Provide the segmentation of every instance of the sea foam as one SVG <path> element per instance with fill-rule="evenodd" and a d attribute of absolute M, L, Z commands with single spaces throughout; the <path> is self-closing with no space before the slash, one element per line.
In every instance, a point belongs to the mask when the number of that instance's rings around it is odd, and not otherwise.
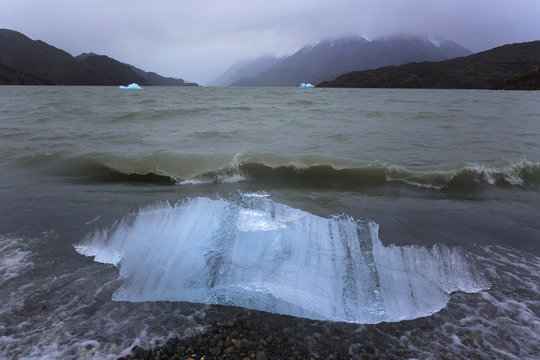
<path fill-rule="evenodd" d="M 0 235 L 0 284 L 17 277 L 24 271 L 34 266 L 33 262 L 29 260 L 31 256 L 31 252 L 25 249 L 25 244 L 23 240 L 24 239 L 7 237 Z"/>
<path fill-rule="evenodd" d="M 454 291 L 476 292 L 488 287 L 488 283 L 463 251 L 442 246 L 427 248 L 419 246 L 383 246 L 378 237 L 378 223 L 358 220 L 346 215 L 325 218 L 272 201 L 268 196 L 246 196 L 239 194 L 229 199 L 196 198 L 184 200 L 172 206 L 168 203 L 158 203 L 139 210 L 107 229 L 93 233 L 75 247 L 79 253 L 95 257 L 95 261 L 117 265 L 124 283 L 113 295 L 113 300 L 132 301 L 147 301 L 168 300 L 230 305 L 307 318 L 364 323 L 410 319 L 429 315 L 443 308 Z"/>

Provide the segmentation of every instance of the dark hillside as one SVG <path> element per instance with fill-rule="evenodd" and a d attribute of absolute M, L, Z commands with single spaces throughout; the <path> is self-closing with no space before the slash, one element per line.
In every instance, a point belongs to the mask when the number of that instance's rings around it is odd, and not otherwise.
<path fill-rule="evenodd" d="M 75 57 L 64 51 L 39 40 L 33 40 L 18 32 L 6 29 L 0 29 L 0 85 L 120 85 L 134 82 L 144 86 L 153 85 L 164 85 L 175 86 L 198 85 L 191 83 L 186 83 L 181 79 L 166 78 L 154 73 L 149 73 L 118 61 L 109 57 L 92 53 L 85 53 Z"/>
<path fill-rule="evenodd" d="M 41 79 L 19 71 L 2 64 L 0 64 L 0 84 L 9 85 L 52 85 L 52 82 L 46 79 Z"/>
<path fill-rule="evenodd" d="M 41 79 L 39 83 L 46 84 L 62 84 L 69 85 L 86 84 L 93 85 L 110 84 L 106 77 L 96 71 L 87 65 L 77 60 L 65 51 L 58 49 L 39 40 L 33 40 L 18 32 L 4 29 L 0 29 L 0 63 L 12 69 L 24 74 L 28 78 Z"/>
<path fill-rule="evenodd" d="M 318 87 L 407 88 L 435 88 L 490 89 L 502 88 L 506 81 L 529 73 L 538 71 L 540 64 L 540 41 L 506 45 L 476 54 L 464 57 L 438 62 L 411 63 L 399 66 L 384 67 L 373 70 L 351 72 L 338 77 L 334 80 L 320 83 Z"/>
<path fill-rule="evenodd" d="M 142 86 L 146 86 L 150 85 L 143 77 L 135 73 L 135 72 L 131 67 L 116 60 L 103 55 L 94 55 L 83 58 L 81 61 L 86 64 L 97 72 L 106 77 L 110 83 L 116 85 L 136 83 Z"/>
<path fill-rule="evenodd" d="M 524 75 L 516 77 L 506 81 L 501 88 L 507 90 L 540 90 L 540 67 L 538 71 L 528 73 Z"/>

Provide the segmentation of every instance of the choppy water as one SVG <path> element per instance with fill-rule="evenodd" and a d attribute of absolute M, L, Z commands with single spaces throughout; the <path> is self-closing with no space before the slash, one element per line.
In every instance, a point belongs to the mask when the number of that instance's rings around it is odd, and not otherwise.
<path fill-rule="evenodd" d="M 534 359 L 540 352 L 540 245 L 540 98 L 536 92 L 508 92 L 440 90 L 176 88 L 158 87 L 126 92 L 112 87 L 0 87 L 0 300 L 0 356 L 11 358 L 63 357 L 113 358 L 125 353 L 135 344 L 148 345 L 173 333 L 186 334 L 201 331 L 219 316 L 227 317 L 229 307 L 217 308 L 202 303 L 230 305 L 318 319 L 317 328 L 340 329 L 344 343 L 360 335 L 369 338 L 379 357 Z M 309 327 L 297 330 L 310 342 L 314 338 Z"/>

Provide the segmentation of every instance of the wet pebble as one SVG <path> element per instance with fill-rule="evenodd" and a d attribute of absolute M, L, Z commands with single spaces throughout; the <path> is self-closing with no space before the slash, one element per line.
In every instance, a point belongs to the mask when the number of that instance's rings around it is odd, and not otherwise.
<path fill-rule="evenodd" d="M 239 310 L 235 317 L 234 321 L 228 320 L 210 322 L 204 333 L 190 332 L 198 334 L 190 337 L 169 339 L 163 345 L 153 349 L 144 349 L 137 346 L 133 348 L 130 356 L 120 359 L 127 360 L 139 359 L 182 360 L 197 360 L 232 359 L 237 360 L 318 359 L 343 359 L 360 357 L 365 358 L 378 358 L 372 346 L 366 346 L 370 342 L 362 343 L 358 338 L 336 341 L 341 334 L 340 330 L 321 328 L 318 322 L 306 319 L 301 319 L 253 311 Z M 220 317 L 219 313 L 211 315 Z M 356 344 L 350 348 L 352 343 Z"/>

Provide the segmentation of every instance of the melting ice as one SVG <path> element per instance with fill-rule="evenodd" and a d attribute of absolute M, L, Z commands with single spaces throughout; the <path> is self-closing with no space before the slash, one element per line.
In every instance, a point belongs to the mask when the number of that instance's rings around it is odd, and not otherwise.
<path fill-rule="evenodd" d="M 143 89 L 136 83 L 132 83 L 126 86 L 120 85 L 119 88 L 122 89 Z"/>
<path fill-rule="evenodd" d="M 361 323 L 404 320 L 429 315 L 444 307 L 453 291 L 476 292 L 488 287 L 487 283 L 464 252 L 442 246 L 436 246 L 430 249 L 418 246 L 383 246 L 378 237 L 378 226 L 375 222 L 357 221 L 347 215 L 324 218 L 273 201 L 265 196 L 238 196 L 231 200 L 202 198 L 184 200 L 173 206 L 163 202 L 144 208 L 126 217 L 111 228 L 94 233 L 75 247 L 80 253 L 95 257 L 95 261 L 116 264 L 125 282 L 113 295 L 113 300 L 134 301 L 169 300 L 231 305 L 300 317 Z"/>

